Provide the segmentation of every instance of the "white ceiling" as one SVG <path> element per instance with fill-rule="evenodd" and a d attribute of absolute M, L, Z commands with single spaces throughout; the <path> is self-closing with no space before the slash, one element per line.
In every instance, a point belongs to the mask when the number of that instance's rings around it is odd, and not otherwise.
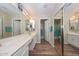
<path fill-rule="evenodd" d="M 56 11 L 55 10 L 56 6 L 60 3 L 23 3 L 23 5 L 27 10 L 30 14 L 32 16 L 38 16 L 45 15 L 49 15 L 54 14 L 52 13 Z"/>
<path fill-rule="evenodd" d="M 19 15 L 20 14 L 18 9 L 17 9 L 12 5 L 10 4 L 12 3 L 0 3 L 0 11 L 4 12 L 10 15 L 17 15 L 18 14 Z"/>
<path fill-rule="evenodd" d="M 61 4 L 59 3 L 23 3 L 24 8 L 27 10 L 32 17 L 35 16 L 48 16 L 53 14 L 59 6 Z M 8 3 L 3 3 L 1 4 L 0 5 L 0 10 L 4 11 L 10 14 L 15 14 L 13 15 L 18 14 L 19 14 L 19 10 L 18 12 L 17 9 L 13 8 L 13 5 L 12 7 L 10 3 L 6 4 Z"/>

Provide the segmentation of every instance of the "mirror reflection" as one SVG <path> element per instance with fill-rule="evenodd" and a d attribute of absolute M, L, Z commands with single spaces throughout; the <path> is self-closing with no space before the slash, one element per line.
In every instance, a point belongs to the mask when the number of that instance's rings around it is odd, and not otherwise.
<path fill-rule="evenodd" d="M 62 38 L 61 39 L 62 34 L 61 32 L 62 32 L 61 24 L 62 26 L 62 21 L 63 13 L 62 15 L 63 9 L 60 9 L 59 12 L 57 12 L 56 16 L 55 14 L 54 23 L 54 38 L 55 36 L 54 40 L 55 48 L 60 56 L 61 54 L 62 56 L 62 40 L 61 42 Z"/>
<path fill-rule="evenodd" d="M 24 32 L 29 30 L 29 31 L 32 31 L 35 30 L 35 21 L 34 20 L 31 20 L 31 18 L 30 18 L 31 16 L 28 15 L 27 17 L 26 13 L 24 9 L 23 10 L 20 10 L 22 8 L 17 3 L 16 4 L 12 4 L 10 3 L 10 4 L 9 3 L 7 4 L 5 3 L 5 4 L 0 4 L 0 39 L 2 39 L 2 38 L 7 38 L 8 37 L 19 35 L 25 32 Z M 8 7 L 11 7 L 11 9 L 9 8 Z M 6 11 L 5 11 L 5 8 L 6 8 Z M 8 6 L 8 7 L 5 6 Z M 22 4 L 21 5 L 22 6 Z M 17 6 L 18 6 L 18 7 Z M 13 10 L 12 10 L 13 9 Z M 25 14 L 24 14 L 25 13 Z"/>
<path fill-rule="evenodd" d="M 79 31 L 79 12 L 76 12 L 72 17 L 71 15 L 69 22 L 70 20 L 69 24 L 70 30 L 73 31 Z"/>
<path fill-rule="evenodd" d="M 1 10 L 0 11 L 0 38 L 4 38 L 12 36 L 12 20 L 10 19 L 12 19 L 11 15 Z"/>
<path fill-rule="evenodd" d="M 34 31 L 35 29 L 35 21 L 33 20 L 26 20 L 26 31 Z"/>

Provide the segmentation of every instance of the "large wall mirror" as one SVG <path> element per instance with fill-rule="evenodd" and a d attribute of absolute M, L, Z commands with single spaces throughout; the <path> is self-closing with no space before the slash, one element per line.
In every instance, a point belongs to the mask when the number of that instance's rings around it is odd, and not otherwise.
<path fill-rule="evenodd" d="M 61 55 L 62 55 L 62 29 L 61 25 L 62 27 L 63 14 L 63 8 L 61 8 L 56 14 L 54 20 L 54 42 L 55 48 L 58 54 Z"/>
<path fill-rule="evenodd" d="M 7 15 L 9 14 L 3 12 L 3 11 L 0 10 L 0 39 L 10 37 L 12 36 L 12 24 L 11 15 Z"/>
<path fill-rule="evenodd" d="M 10 5 L 10 4 L 0 4 L 0 39 L 3 39 L 3 38 L 8 38 L 8 37 L 11 37 L 16 35 L 20 35 L 21 33 L 23 33 L 24 30 L 26 28 L 24 27 L 25 17 L 23 17 L 21 11 L 16 8 L 16 7 L 14 7 L 13 5 Z M 5 12 L 5 9 L 2 10 L 1 7 L 3 6 L 4 8 L 7 8 Z M 13 10 L 11 10 L 8 7 L 11 7 Z M 9 6 L 7 7 L 7 6 Z"/>
<path fill-rule="evenodd" d="M 69 23 L 69 30 L 72 31 L 79 31 L 79 12 L 74 13 L 70 18 Z"/>

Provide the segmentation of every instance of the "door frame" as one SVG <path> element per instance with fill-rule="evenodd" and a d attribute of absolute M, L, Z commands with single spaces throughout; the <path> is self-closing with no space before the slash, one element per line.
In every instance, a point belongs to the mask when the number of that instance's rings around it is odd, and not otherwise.
<path fill-rule="evenodd" d="M 41 21 L 44 21 L 44 40 L 46 40 L 46 33 L 45 26 L 45 22 L 49 19 L 40 19 L 40 37 L 43 38 L 41 36 Z M 41 42 L 42 40 L 41 38 Z"/>
<path fill-rule="evenodd" d="M 14 33 L 14 21 L 20 21 L 21 23 L 21 19 L 14 19 L 12 22 L 12 31 L 13 29 L 12 35 L 15 36 Z M 20 26 L 20 33 L 21 31 L 21 24 Z"/>
<path fill-rule="evenodd" d="M 62 9 L 62 14 L 63 16 L 62 16 L 62 19 L 61 19 L 61 49 L 62 49 L 62 52 L 61 53 L 62 53 L 62 56 L 64 56 L 64 24 L 63 24 L 63 20 L 65 19 L 63 17 L 65 16 L 63 15 L 63 8 L 64 6 L 61 9 Z M 55 37 L 54 37 L 54 45 L 55 45 Z M 56 19 L 54 18 L 54 19 Z M 55 30 L 53 29 L 53 30 Z M 54 27 L 53 27 L 54 28 Z M 55 46 L 54 47 L 55 47 Z"/>
<path fill-rule="evenodd" d="M 2 29 L 2 39 L 3 37 L 3 16 L 0 16 L 1 20 L 1 21 L 2 27 L 1 25 Z"/>

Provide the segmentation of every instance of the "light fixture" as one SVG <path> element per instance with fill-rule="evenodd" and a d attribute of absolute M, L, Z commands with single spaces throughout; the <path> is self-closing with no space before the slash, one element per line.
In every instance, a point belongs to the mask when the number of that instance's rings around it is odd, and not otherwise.
<path fill-rule="evenodd" d="M 73 16 L 69 19 L 72 20 L 73 20 L 77 17 Z"/>

